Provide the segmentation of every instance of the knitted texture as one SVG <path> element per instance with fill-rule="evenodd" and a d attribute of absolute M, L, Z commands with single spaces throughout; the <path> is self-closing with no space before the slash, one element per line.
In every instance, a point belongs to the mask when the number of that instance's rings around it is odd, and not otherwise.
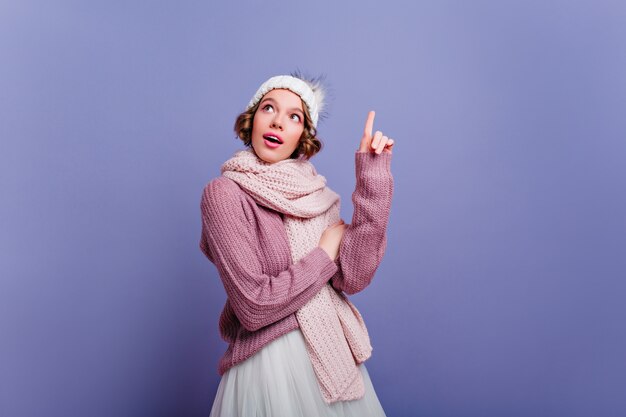
<path fill-rule="evenodd" d="M 271 164 L 259 159 L 251 148 L 238 152 L 221 166 L 222 175 L 235 181 L 259 203 L 284 214 L 284 224 L 291 248 L 292 262 L 297 262 L 318 245 L 321 235 L 328 226 L 338 221 L 340 197 L 326 185 L 326 178 L 317 173 L 309 161 L 297 159 L 287 159 Z M 306 341 L 307 349 L 324 398 L 328 403 L 340 400 L 350 400 L 360 398 L 365 394 L 362 377 L 354 358 L 367 359 L 371 354 L 372 349 L 365 325 L 360 315 L 355 315 L 356 308 L 344 297 L 340 297 L 328 283 L 304 306 L 297 311 L 296 316 Z M 350 338 L 344 334 L 344 327 L 350 331 Z"/>
<path fill-rule="evenodd" d="M 228 368 L 246 359 L 276 338 L 298 327 L 304 328 L 308 324 L 295 318 L 308 302 L 325 290 L 329 292 L 334 308 L 335 320 L 339 320 L 343 342 L 352 347 L 358 343 L 358 335 L 367 334 L 360 314 L 341 292 L 351 294 L 362 290 L 369 284 L 382 258 L 386 244 L 386 231 L 394 182 L 389 167 L 392 154 L 377 155 L 357 152 L 355 156 L 357 185 L 353 194 L 354 212 L 352 223 L 346 229 L 337 261 L 333 262 L 321 248 L 290 250 L 287 221 L 283 223 L 280 212 L 256 201 L 234 181 L 223 176 L 216 178 L 205 187 L 201 205 L 203 225 L 200 246 L 205 254 L 217 267 L 228 297 L 219 321 L 220 333 L 229 345 L 217 368 L 221 376 Z M 343 381 L 350 382 L 349 388 L 343 394 L 348 397 L 359 392 L 358 383 L 348 377 L 338 378 L 343 372 L 325 368 L 321 370 L 330 380 L 330 390 L 320 383 L 320 387 L 330 392 Z M 325 214 L 315 216 L 315 212 L 297 211 L 307 219 L 322 218 L 322 224 L 329 224 L 338 219 L 338 200 L 325 210 L 323 204 L 315 209 Z M 309 181 L 308 194 L 315 194 L 331 201 L 338 197 Z M 369 356 L 370 352 L 365 347 L 351 362 L 361 362 Z M 294 192 L 284 184 L 279 184 L 284 196 Z M 320 237 L 316 233 L 316 238 L 308 237 L 317 243 Z M 271 198 L 262 203 L 271 206 Z M 332 287 L 324 285 L 330 280 Z M 285 220 L 292 215 L 285 214 Z"/>

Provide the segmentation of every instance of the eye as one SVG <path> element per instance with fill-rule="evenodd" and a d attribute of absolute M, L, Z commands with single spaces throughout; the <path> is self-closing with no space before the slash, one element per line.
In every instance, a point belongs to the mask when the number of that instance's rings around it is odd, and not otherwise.
<path fill-rule="evenodd" d="M 272 109 L 273 111 L 273 106 L 270 104 L 265 104 L 267 105 L 263 106 L 263 110 L 267 111 L 267 109 L 268 107 Z"/>
<path fill-rule="evenodd" d="M 295 113 L 293 113 L 292 116 L 292 120 L 301 121 L 301 119 L 299 115 Z M 293 119 L 293 116 L 297 117 L 295 118 L 297 119 Z"/>

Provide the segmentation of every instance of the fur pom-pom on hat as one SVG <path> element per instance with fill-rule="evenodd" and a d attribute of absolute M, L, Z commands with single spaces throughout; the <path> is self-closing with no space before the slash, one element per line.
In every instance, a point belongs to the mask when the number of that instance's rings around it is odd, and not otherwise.
<path fill-rule="evenodd" d="M 317 128 L 318 120 L 325 117 L 325 104 L 326 90 L 322 82 L 322 78 L 309 78 L 305 77 L 298 71 L 288 75 L 280 75 L 271 77 L 261 85 L 248 104 L 247 109 L 249 109 L 259 102 L 266 93 L 274 89 L 280 88 L 287 89 L 299 95 L 304 102 L 306 104 L 314 126 Z"/>

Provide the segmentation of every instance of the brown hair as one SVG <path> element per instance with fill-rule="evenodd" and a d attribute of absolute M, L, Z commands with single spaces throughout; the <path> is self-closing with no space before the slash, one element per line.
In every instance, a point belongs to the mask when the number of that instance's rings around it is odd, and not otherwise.
<path fill-rule="evenodd" d="M 304 117 L 304 130 L 299 140 L 299 144 L 289 158 L 294 159 L 301 157 L 308 160 L 322 149 L 322 142 L 316 137 L 317 131 L 313 125 L 311 117 L 306 104 L 302 101 Z M 251 136 L 254 116 L 262 100 L 259 100 L 254 106 L 240 114 L 237 118 L 234 126 L 234 130 L 238 137 L 243 141 L 245 146 L 252 147 L 252 140 Z"/>

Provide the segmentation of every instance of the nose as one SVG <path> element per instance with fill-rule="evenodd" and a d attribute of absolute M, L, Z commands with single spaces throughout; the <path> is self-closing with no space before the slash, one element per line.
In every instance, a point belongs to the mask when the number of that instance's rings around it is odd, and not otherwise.
<path fill-rule="evenodd" d="M 280 116 L 277 114 L 276 113 L 273 119 L 272 119 L 270 127 L 282 130 L 282 124 L 280 120 Z"/>

